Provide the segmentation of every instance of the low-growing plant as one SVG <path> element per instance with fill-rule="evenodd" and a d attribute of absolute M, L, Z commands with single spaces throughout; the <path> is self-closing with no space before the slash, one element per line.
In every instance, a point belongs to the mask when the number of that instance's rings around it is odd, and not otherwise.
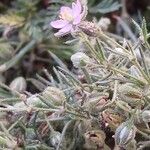
<path fill-rule="evenodd" d="M 34 94 L 26 91 L 26 82 L 23 77 L 18 77 L 7 86 L 0 81 L 0 94 L 1 98 L 0 117 L 0 145 L 2 149 L 18 149 L 36 150 L 40 149 L 45 150 L 98 150 L 102 149 L 106 150 L 113 149 L 135 149 L 139 150 L 150 147 L 150 131 L 149 127 L 150 117 L 150 70 L 149 59 L 150 49 L 149 40 L 150 34 L 147 29 L 146 22 L 144 18 L 141 26 L 132 20 L 133 24 L 139 32 L 138 37 L 132 38 L 132 32 L 126 32 L 130 38 L 123 38 L 117 35 L 107 32 L 107 28 L 110 23 L 109 18 L 102 18 L 101 23 L 91 22 L 86 19 L 88 11 L 87 1 L 83 0 L 78 0 L 73 2 L 71 7 L 65 6 L 61 6 L 58 19 L 51 21 L 51 26 L 59 30 L 54 35 L 60 38 L 70 33 L 73 38 L 65 42 L 74 45 L 78 45 L 78 51 L 70 57 L 74 68 L 70 71 L 67 67 L 55 54 L 51 53 L 52 57 L 59 66 L 53 68 L 53 75 L 45 69 L 43 71 L 44 77 L 37 75 L 37 79 L 30 78 L 26 79 L 32 83 L 41 92 Z M 124 25 L 130 29 L 123 21 Z"/>

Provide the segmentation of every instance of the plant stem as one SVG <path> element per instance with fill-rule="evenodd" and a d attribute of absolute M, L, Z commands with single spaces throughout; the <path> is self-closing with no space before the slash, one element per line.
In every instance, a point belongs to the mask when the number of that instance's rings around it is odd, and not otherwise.
<path fill-rule="evenodd" d="M 56 150 L 61 150 L 62 145 L 63 143 L 63 139 L 64 141 L 67 130 L 71 124 L 72 124 L 73 120 L 71 120 L 67 122 L 63 129 L 61 139 L 59 142 L 57 147 Z"/>
<path fill-rule="evenodd" d="M 137 132 L 143 136 L 145 138 L 150 140 L 150 136 L 143 132 L 138 129 L 137 128 Z"/>
<path fill-rule="evenodd" d="M 103 33 L 100 33 L 100 37 L 101 37 L 107 40 L 112 43 L 112 44 L 117 46 L 122 49 L 128 54 L 130 55 L 129 51 L 123 47 L 123 46 L 119 44 L 114 40 Z"/>
<path fill-rule="evenodd" d="M 141 84 L 143 85 L 147 84 L 146 83 L 139 79 L 125 72 L 120 69 L 118 69 L 114 67 L 110 67 L 110 70 L 112 70 L 121 74 L 129 78 L 134 80 L 135 81 L 136 81 Z"/>

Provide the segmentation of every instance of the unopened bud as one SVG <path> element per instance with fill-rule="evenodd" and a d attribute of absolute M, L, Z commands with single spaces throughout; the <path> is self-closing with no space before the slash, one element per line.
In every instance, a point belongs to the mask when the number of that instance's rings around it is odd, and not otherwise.
<path fill-rule="evenodd" d="M 51 133 L 50 138 L 50 143 L 53 147 L 57 147 L 57 146 L 59 143 L 61 139 L 61 134 L 62 133 L 58 132 L 55 131 Z"/>
<path fill-rule="evenodd" d="M 22 93 L 26 90 L 27 85 L 26 80 L 22 77 L 18 77 L 16 78 L 10 83 L 9 87 L 14 91 L 16 91 Z"/>
<path fill-rule="evenodd" d="M 103 17 L 99 20 L 98 24 L 101 28 L 101 29 L 105 31 L 106 30 L 107 30 L 109 25 L 110 25 L 111 22 L 109 18 Z"/>
<path fill-rule="evenodd" d="M 81 62 L 86 63 L 90 61 L 90 59 L 85 53 L 81 52 L 78 52 L 76 53 L 71 56 L 71 60 L 74 66 L 74 67 L 79 68 L 81 66 Z"/>
<path fill-rule="evenodd" d="M 142 112 L 142 120 L 147 123 L 150 122 L 150 110 L 146 110 Z"/>
<path fill-rule="evenodd" d="M 82 21 L 79 25 L 78 27 L 86 34 L 90 36 L 96 37 L 99 36 L 99 35 L 101 31 L 100 27 L 95 24 L 91 22 L 86 21 Z"/>
<path fill-rule="evenodd" d="M 136 131 L 136 127 L 130 122 L 128 121 L 123 123 L 116 129 L 115 136 L 115 141 L 118 146 L 123 147 L 124 147 L 134 139 Z"/>
<path fill-rule="evenodd" d="M 51 87 L 49 86 L 43 91 L 42 96 L 48 100 L 50 100 L 56 105 L 62 105 L 62 104 L 66 99 L 65 95 L 63 91 L 55 87 Z"/>
<path fill-rule="evenodd" d="M 1 41 L 0 46 L 1 44 L 0 51 L 0 60 L 7 60 L 12 57 L 13 47 L 6 41 Z"/>
<path fill-rule="evenodd" d="M 33 141 L 36 137 L 36 134 L 34 129 L 32 128 L 26 128 L 26 132 L 25 133 L 26 139 L 30 139 L 31 140 L 32 139 Z"/>
<path fill-rule="evenodd" d="M 23 102 L 19 102 L 14 105 L 15 108 L 21 108 L 34 107 L 44 107 L 47 105 L 41 101 L 40 98 L 39 98 L 35 95 L 33 95 L 31 96 L 24 101 L 26 102 L 21 101 Z"/>

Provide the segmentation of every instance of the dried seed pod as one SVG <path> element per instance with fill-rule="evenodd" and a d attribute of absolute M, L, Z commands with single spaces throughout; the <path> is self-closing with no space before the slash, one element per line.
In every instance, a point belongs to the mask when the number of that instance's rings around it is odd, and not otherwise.
<path fill-rule="evenodd" d="M 135 106 L 140 103 L 142 105 L 144 105 L 144 101 L 142 99 L 143 95 L 142 94 L 142 90 L 140 88 L 136 87 L 133 86 L 135 85 L 128 83 L 121 85 L 118 87 L 119 100 L 120 99 L 126 102 L 132 106 Z"/>
<path fill-rule="evenodd" d="M 105 133 L 101 130 L 91 130 L 93 131 L 89 131 L 84 134 L 85 141 L 84 148 L 88 150 L 92 150 L 90 149 L 94 150 L 97 150 L 97 148 L 103 148 L 105 144 L 105 137 L 106 139 Z"/>
<path fill-rule="evenodd" d="M 16 91 L 22 93 L 26 90 L 27 85 L 26 80 L 22 77 L 21 76 L 16 78 L 10 83 L 9 87 L 14 91 Z"/>
<path fill-rule="evenodd" d="M 78 52 L 76 53 L 71 56 L 71 60 L 74 66 L 74 67 L 78 68 L 81 67 L 81 62 L 86 64 L 86 63 L 90 61 L 90 59 L 85 53 L 81 52 Z"/>
<path fill-rule="evenodd" d="M 42 96 L 48 100 L 50 100 L 54 103 L 52 104 L 58 105 L 62 105 L 62 104 L 66 99 L 65 95 L 63 91 L 55 87 L 51 87 L 49 86 L 43 91 Z"/>
<path fill-rule="evenodd" d="M 123 123 L 116 129 L 115 134 L 115 141 L 118 146 L 122 147 L 126 147 L 126 145 L 132 141 L 135 137 L 136 132 L 136 128 L 133 123 L 132 123 L 128 121 L 127 121 Z"/>
<path fill-rule="evenodd" d="M 103 114 L 101 114 L 105 122 L 108 123 L 109 127 L 113 130 L 115 130 L 123 121 L 124 120 L 123 117 L 116 113 L 111 109 L 106 109 L 106 110 L 101 113 Z"/>
<path fill-rule="evenodd" d="M 90 36 L 97 37 L 98 37 L 101 31 L 100 27 L 95 24 L 91 22 L 86 21 L 82 21 L 79 25 L 78 27 L 86 34 Z"/>

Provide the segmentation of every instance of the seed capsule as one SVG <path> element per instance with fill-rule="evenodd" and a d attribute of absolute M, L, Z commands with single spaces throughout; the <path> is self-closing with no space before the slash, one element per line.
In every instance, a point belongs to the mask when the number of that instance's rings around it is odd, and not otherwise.
<path fill-rule="evenodd" d="M 124 147 L 130 142 L 134 139 L 136 131 L 136 127 L 131 123 L 128 121 L 123 123 L 116 129 L 115 136 L 115 141 L 118 146 L 123 147 Z"/>
<path fill-rule="evenodd" d="M 10 83 L 9 87 L 14 91 L 16 91 L 22 93 L 26 90 L 27 85 L 26 80 L 22 77 L 18 77 L 16 78 Z"/>

